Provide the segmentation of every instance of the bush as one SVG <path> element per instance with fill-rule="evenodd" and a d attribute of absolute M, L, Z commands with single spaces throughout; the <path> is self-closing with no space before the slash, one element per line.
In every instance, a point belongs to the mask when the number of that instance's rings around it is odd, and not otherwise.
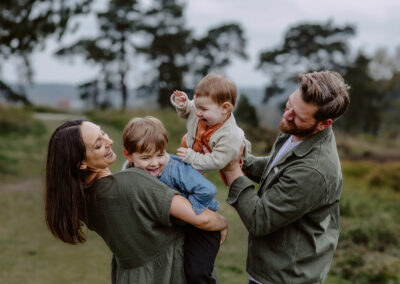
<path fill-rule="evenodd" d="M 38 120 L 34 119 L 31 112 L 29 110 L 22 108 L 0 108 L 0 134 L 16 134 L 24 136 L 29 134 L 38 135 L 42 135 L 46 133 L 46 128 L 44 124 Z"/>
<path fill-rule="evenodd" d="M 400 191 L 400 162 L 392 162 L 390 163 L 380 164 L 372 168 L 367 178 L 369 182 L 372 186 L 379 187 L 388 187 L 396 191 Z"/>

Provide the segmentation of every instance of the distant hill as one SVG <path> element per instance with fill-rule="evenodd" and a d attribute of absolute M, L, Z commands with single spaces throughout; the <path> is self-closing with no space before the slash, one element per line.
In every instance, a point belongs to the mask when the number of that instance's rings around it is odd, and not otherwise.
<path fill-rule="evenodd" d="M 82 109 L 90 106 L 90 103 L 84 101 L 79 98 L 78 90 L 76 86 L 70 84 L 48 83 L 39 83 L 26 90 L 29 100 L 35 104 L 49 106 L 57 108 Z M 255 106 L 261 122 L 264 125 L 268 127 L 275 128 L 280 120 L 281 114 L 280 110 L 277 107 L 277 99 L 271 100 L 270 104 L 263 104 L 262 101 L 264 96 L 264 92 L 263 88 L 253 87 L 243 87 L 239 86 L 238 89 L 239 95 L 243 94 L 247 96 L 251 104 Z M 128 104 L 128 108 L 138 108 L 153 109 L 158 107 L 155 95 L 138 94 L 137 90 L 129 89 Z M 108 98 L 113 107 L 120 108 L 121 102 L 120 93 L 116 91 L 108 93 Z M 104 99 L 105 94 L 103 93 L 101 95 Z"/>
<path fill-rule="evenodd" d="M 60 108 L 82 109 L 90 106 L 90 102 L 83 101 L 79 96 L 78 89 L 76 86 L 70 84 L 44 83 L 36 84 L 32 87 L 26 90 L 29 100 L 35 104 L 43 105 Z M 156 107 L 156 101 L 154 96 L 150 96 L 146 97 L 142 95 L 138 96 L 136 91 L 131 88 L 128 92 L 128 108 L 149 108 Z M 118 108 L 121 104 L 121 99 L 119 91 L 113 91 L 108 94 L 108 99 L 112 106 Z M 103 91 L 100 95 L 100 99 L 105 98 L 105 94 Z"/>

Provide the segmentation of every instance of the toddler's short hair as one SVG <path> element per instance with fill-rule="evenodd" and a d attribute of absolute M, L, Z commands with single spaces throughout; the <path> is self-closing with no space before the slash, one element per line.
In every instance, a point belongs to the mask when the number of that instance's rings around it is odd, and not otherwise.
<path fill-rule="evenodd" d="M 237 89 L 235 83 L 222 75 L 216 74 L 209 74 L 202 79 L 198 84 L 195 91 L 195 96 L 200 97 L 211 97 L 212 100 L 219 105 L 221 105 L 225 102 L 230 102 L 235 107 L 237 96 Z"/>
<path fill-rule="evenodd" d="M 123 131 L 123 147 L 127 150 L 129 154 L 135 153 L 154 152 L 161 152 L 165 150 L 167 146 L 168 142 L 168 137 L 167 132 L 165 128 L 160 120 L 151 116 L 147 116 L 142 118 L 138 117 L 131 119 L 129 123 L 125 127 Z"/>

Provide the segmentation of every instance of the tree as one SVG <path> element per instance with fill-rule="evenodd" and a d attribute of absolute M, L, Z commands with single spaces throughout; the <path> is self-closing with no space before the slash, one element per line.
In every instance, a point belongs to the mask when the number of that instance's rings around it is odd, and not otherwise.
<path fill-rule="evenodd" d="M 100 30 L 99 36 L 92 38 L 82 38 L 72 44 L 57 51 L 57 55 L 61 56 L 74 55 L 79 55 L 83 56 L 85 60 L 101 67 L 99 72 L 96 77 L 82 84 L 83 88 L 84 94 L 90 96 L 96 96 L 99 89 L 109 90 L 118 88 L 121 93 L 121 110 L 125 110 L 127 105 L 128 93 L 126 81 L 126 77 L 130 69 L 130 58 L 134 57 L 135 49 L 133 37 L 137 31 L 140 15 L 137 0 L 114 0 L 108 2 L 108 6 L 105 12 L 99 12 L 96 14 Z"/>
<path fill-rule="evenodd" d="M 270 84 L 266 89 L 264 101 L 266 102 L 271 97 L 283 91 L 288 83 L 295 81 L 298 73 L 302 72 L 319 71 L 324 69 L 333 70 L 340 72 L 344 71 L 349 61 L 349 49 L 347 39 L 355 34 L 355 28 L 350 25 L 346 25 L 342 27 L 334 25 L 331 21 L 321 24 L 317 24 L 305 23 L 290 27 L 285 34 L 283 44 L 280 46 L 271 50 L 265 50 L 260 54 L 258 68 L 270 76 Z"/>
<path fill-rule="evenodd" d="M 237 104 L 237 106 L 235 112 L 234 111 L 235 119 L 240 123 L 242 123 L 250 125 L 254 127 L 258 127 L 259 125 L 259 120 L 257 116 L 257 112 L 255 107 L 252 105 L 250 103 L 247 96 L 243 94 L 242 93 Z"/>
<path fill-rule="evenodd" d="M 85 0 L 64 1 L 60 0 L 39 0 L 35 1 L 27 0 L 2 0 L 0 3 L 0 24 L 1 28 L 0 37 L 0 63 L 12 58 L 18 58 L 22 64 L 18 67 L 21 71 L 20 81 L 31 83 L 33 79 L 33 72 L 30 60 L 30 56 L 33 51 L 44 48 L 46 40 L 53 35 L 60 39 L 68 29 L 68 24 L 75 15 L 89 12 L 91 0 Z M 0 78 L 0 91 L 9 101 L 20 101 L 26 104 L 29 103 L 23 90 L 17 91 L 13 90 L 9 85 Z"/>
<path fill-rule="evenodd" d="M 381 48 L 376 51 L 370 63 L 371 76 L 377 80 L 378 84 L 379 92 L 383 94 L 384 108 L 384 113 L 382 117 L 382 126 L 379 132 L 383 135 L 390 138 L 395 138 L 399 136 L 400 128 L 400 47 L 398 47 L 394 50 L 393 54 L 389 53 L 387 49 Z"/>
<path fill-rule="evenodd" d="M 148 81 L 143 83 L 142 88 L 146 89 L 151 93 L 157 93 L 160 107 L 165 107 L 170 105 L 169 98 L 173 90 L 184 87 L 183 80 L 184 74 L 188 69 L 188 64 L 185 57 L 190 49 L 191 40 L 190 31 L 184 27 L 184 18 L 183 14 L 184 8 L 184 3 L 178 0 L 153 0 L 151 5 L 144 14 L 143 24 L 140 29 L 145 32 L 147 41 L 142 44 L 138 51 L 145 55 L 153 66 L 153 71 L 151 75 L 147 77 Z"/>
<path fill-rule="evenodd" d="M 367 132 L 376 135 L 381 125 L 385 107 L 384 93 L 379 90 L 378 82 L 372 78 L 369 70 L 370 60 L 367 56 L 360 52 L 353 64 L 349 65 L 346 69 L 344 78 L 347 84 L 351 85 L 350 96 L 351 102 L 349 108 L 340 120 L 338 121 L 337 126 L 341 127 L 347 131 L 359 133 Z"/>
<path fill-rule="evenodd" d="M 182 90 L 193 89 L 194 85 L 204 76 L 211 71 L 220 71 L 229 64 L 234 56 L 246 58 L 244 50 L 245 46 L 245 41 L 241 27 L 237 24 L 223 24 L 207 31 L 205 36 L 197 38 L 193 37 L 191 30 L 185 28 L 184 21 L 184 2 L 176 0 L 154 0 L 152 5 L 145 14 L 145 22 L 142 28 L 147 34 L 149 38 L 138 50 L 147 56 L 152 63 L 154 72 L 147 82 L 142 86 L 153 92 L 157 92 L 159 105 L 163 107 L 171 106 L 169 99 L 172 92 L 178 88 Z"/>
<path fill-rule="evenodd" d="M 193 39 L 191 49 L 189 63 L 190 61 L 191 73 L 196 82 L 197 82 L 211 71 L 218 71 L 229 65 L 234 57 L 238 57 L 244 59 L 248 58 L 245 52 L 246 40 L 245 42 L 244 33 L 240 25 L 235 23 L 228 23 L 209 29 L 204 37 L 196 38 Z"/>
<path fill-rule="evenodd" d="M 102 102 L 99 102 L 100 90 L 104 89 L 108 90 L 113 88 L 113 85 L 110 79 L 110 74 L 112 71 L 110 67 L 111 63 L 114 59 L 114 54 L 107 48 L 100 45 L 97 39 L 82 39 L 67 47 L 60 48 L 56 53 L 57 56 L 64 57 L 68 57 L 80 54 L 84 59 L 84 60 L 95 65 L 100 65 L 100 69 L 97 75 L 92 79 L 82 83 L 78 87 L 81 99 L 86 100 L 91 100 L 93 108 L 97 108 L 99 105 L 104 103 L 105 99 L 103 98 Z"/>

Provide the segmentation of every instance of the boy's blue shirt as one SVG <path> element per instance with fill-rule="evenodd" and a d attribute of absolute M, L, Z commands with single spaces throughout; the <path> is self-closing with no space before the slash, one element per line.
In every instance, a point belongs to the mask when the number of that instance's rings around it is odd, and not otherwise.
<path fill-rule="evenodd" d="M 175 189 L 191 202 L 193 209 L 196 214 L 200 214 L 204 209 L 208 208 L 214 211 L 217 211 L 219 207 L 219 202 L 214 199 L 216 192 L 216 187 L 199 172 L 190 165 L 184 162 L 177 156 L 172 154 L 168 154 L 170 158 L 161 175 L 158 177 L 162 182 Z"/>

